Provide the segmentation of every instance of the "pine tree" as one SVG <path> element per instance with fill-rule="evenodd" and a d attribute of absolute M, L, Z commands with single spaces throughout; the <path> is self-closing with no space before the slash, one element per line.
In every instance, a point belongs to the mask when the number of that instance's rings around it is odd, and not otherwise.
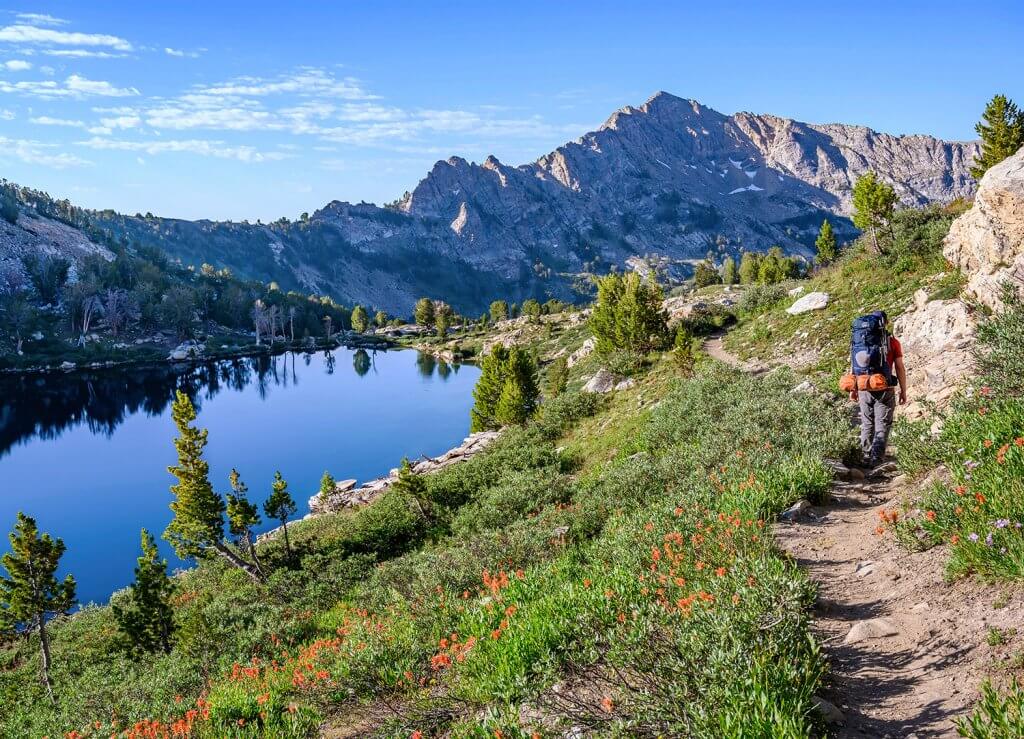
<path fill-rule="evenodd" d="M 495 410 L 504 386 L 508 356 L 508 350 L 503 346 L 498 344 L 483 358 L 481 364 L 481 372 L 473 391 L 474 405 L 471 411 L 471 431 L 476 432 L 499 427 L 495 419 Z"/>
<path fill-rule="evenodd" d="M 597 281 L 597 294 L 589 322 L 595 338 L 595 348 L 598 354 L 606 357 L 619 348 L 617 325 L 617 311 L 624 289 L 623 279 L 618 273 L 613 272 Z"/>
<path fill-rule="evenodd" d="M 435 307 L 433 301 L 428 298 L 424 297 L 417 301 L 415 305 L 414 312 L 415 322 L 419 325 L 428 328 L 432 328 L 435 323 Z"/>
<path fill-rule="evenodd" d="M 710 261 L 706 259 L 697 265 L 694 271 L 694 287 L 699 288 L 706 287 L 711 285 L 718 284 L 722 281 L 721 277 L 718 271 Z"/>
<path fill-rule="evenodd" d="M 509 318 L 509 306 L 507 302 L 503 300 L 496 300 L 491 303 L 489 309 L 490 318 L 492 323 L 503 321 Z"/>
<path fill-rule="evenodd" d="M 858 179 L 853 188 L 853 203 L 854 211 L 852 220 L 859 229 L 869 231 L 874 249 L 878 253 L 882 253 L 877 237 L 877 229 L 884 225 L 888 225 L 892 217 L 897 199 L 896 193 L 892 187 L 878 180 L 875 174 L 869 171 Z"/>
<path fill-rule="evenodd" d="M 56 702 L 50 675 L 52 664 L 47 620 L 49 616 L 67 613 L 76 603 L 76 582 L 70 574 L 61 583 L 55 578 L 59 562 L 66 549 L 62 539 L 51 539 L 49 533 L 40 535 L 35 520 L 19 512 L 14 530 L 10 535 L 11 551 L 4 554 L 0 561 L 7 575 L 0 577 L 0 633 L 12 634 L 17 630 L 27 632 L 38 631 L 40 639 L 42 678 L 51 702 Z"/>
<path fill-rule="evenodd" d="M 441 338 L 445 338 L 453 320 L 454 312 L 450 305 L 439 301 L 435 307 L 435 324 L 437 335 Z"/>
<path fill-rule="evenodd" d="M 388 319 L 387 315 L 383 310 L 379 310 L 375 312 L 374 320 L 375 326 L 379 328 L 383 328 L 387 325 Z"/>
<path fill-rule="evenodd" d="M 287 490 L 287 483 L 283 478 L 279 470 L 274 475 L 271 494 L 264 504 L 264 513 L 270 518 L 281 521 L 286 545 L 286 552 L 289 558 L 291 557 L 290 541 L 287 526 L 287 520 L 297 512 L 297 505 Z"/>
<path fill-rule="evenodd" d="M 742 255 L 739 270 L 740 283 L 748 285 L 757 283 L 759 278 L 760 270 L 761 255 L 755 252 L 745 251 Z"/>
<path fill-rule="evenodd" d="M 739 276 L 735 259 L 731 256 L 727 256 L 723 261 L 722 268 L 722 282 L 727 285 L 731 285 L 736 284 L 739 280 Z"/>
<path fill-rule="evenodd" d="M 369 327 L 369 318 L 367 312 L 363 306 L 357 304 L 354 308 L 351 315 L 351 324 L 353 329 L 359 333 L 364 333 Z"/>
<path fill-rule="evenodd" d="M 822 223 L 815 243 L 816 247 L 816 260 L 817 264 L 824 266 L 834 261 L 837 255 L 837 242 L 830 222 L 826 218 Z"/>
<path fill-rule="evenodd" d="M 530 416 L 526 409 L 526 399 L 521 386 L 513 376 L 507 378 L 495 410 L 495 419 L 499 426 L 518 425 L 524 423 Z"/>
<path fill-rule="evenodd" d="M 415 506 L 422 517 L 428 522 L 433 520 L 432 509 L 428 496 L 426 482 L 421 475 L 414 472 L 411 464 L 407 458 L 403 458 L 400 466 L 398 475 L 392 487 L 392 492 L 409 497 L 410 502 Z"/>
<path fill-rule="evenodd" d="M 262 567 L 259 561 L 253 539 L 252 529 L 260 523 L 260 519 L 257 506 L 248 500 L 247 495 L 248 488 L 241 479 L 237 470 L 232 469 L 229 480 L 232 490 L 227 496 L 226 512 L 228 520 L 230 533 L 234 536 L 243 550 L 252 560 L 257 569 L 262 573 Z"/>
<path fill-rule="evenodd" d="M 522 303 L 522 315 L 528 317 L 532 323 L 539 321 L 542 311 L 542 306 L 536 299 L 528 299 Z"/>
<path fill-rule="evenodd" d="M 225 504 L 219 495 L 215 493 L 209 480 L 209 466 L 202 455 L 207 442 L 207 430 L 195 428 L 192 423 L 196 418 L 194 406 L 187 395 L 179 390 L 172 406 L 172 416 L 180 435 L 174 441 L 178 456 L 178 464 L 167 469 L 179 481 L 170 488 L 176 499 L 169 506 L 175 515 L 162 536 L 172 544 L 180 558 L 203 557 L 215 552 L 259 582 L 263 578 L 258 567 L 240 557 L 224 543 L 224 522 Z"/>
<path fill-rule="evenodd" d="M 334 477 L 329 472 L 325 470 L 320 482 L 319 494 L 322 499 L 325 499 L 332 495 L 336 492 L 336 482 Z"/>
<path fill-rule="evenodd" d="M 693 336 L 685 326 L 679 325 L 677 328 L 674 341 L 674 347 L 672 353 L 673 360 L 684 376 L 689 376 L 693 373 L 693 369 L 695 361 L 693 346 Z"/>
<path fill-rule="evenodd" d="M 556 397 L 564 392 L 566 388 L 568 379 L 568 366 L 566 358 L 563 356 L 555 359 L 549 366 L 545 374 L 544 396 L 549 399 Z"/>
<path fill-rule="evenodd" d="M 1017 152 L 1024 144 L 1024 111 L 1019 110 L 1015 103 L 1003 95 L 997 93 L 986 106 L 982 119 L 975 127 L 976 132 L 981 139 L 981 150 L 970 173 L 979 181 L 987 170 Z"/>
<path fill-rule="evenodd" d="M 142 652 L 171 651 L 171 638 L 175 629 L 174 616 L 170 601 L 174 588 L 172 580 L 168 577 L 166 560 L 160 559 L 154 537 L 145 529 L 141 530 L 141 555 L 138 559 L 135 571 L 135 581 L 130 587 L 125 603 L 112 603 L 112 611 L 121 633 L 132 650 Z"/>

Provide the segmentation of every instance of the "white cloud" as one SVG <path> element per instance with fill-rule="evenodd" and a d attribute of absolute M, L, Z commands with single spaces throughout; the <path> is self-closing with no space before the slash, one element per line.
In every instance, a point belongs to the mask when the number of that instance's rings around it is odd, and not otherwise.
<path fill-rule="evenodd" d="M 90 95 L 112 97 L 119 97 L 136 96 L 140 92 L 135 88 L 118 88 L 105 81 L 91 80 L 77 74 L 73 74 L 66 79 L 66 87 L 70 90 L 86 95 Z"/>
<path fill-rule="evenodd" d="M 105 47 L 125 52 L 134 50 L 132 44 L 122 38 L 112 35 L 62 31 L 33 25 L 16 24 L 0 28 L 0 41 L 19 44 L 51 45 L 64 46 Z"/>
<path fill-rule="evenodd" d="M 32 69 L 33 65 L 29 61 L 14 59 L 2 63 L 0 66 L 10 71 L 26 71 Z"/>
<path fill-rule="evenodd" d="M 14 120 L 16 116 L 14 112 L 6 109 L 0 109 L 0 120 L 4 120 L 8 121 L 10 120 Z"/>
<path fill-rule="evenodd" d="M 48 14 L 28 12 L 19 12 L 14 15 L 18 20 L 26 24 L 38 26 L 54 26 L 67 25 L 69 21 Z"/>
<path fill-rule="evenodd" d="M 95 126 L 87 128 L 87 131 L 92 134 L 97 135 L 109 135 L 113 133 L 113 129 L 103 126 Z"/>
<path fill-rule="evenodd" d="M 228 82 L 210 86 L 196 88 L 196 92 L 207 95 L 223 96 L 260 97 L 279 94 L 295 94 L 301 96 L 334 97 L 355 100 L 375 99 L 377 97 L 364 90 L 357 79 L 350 77 L 339 79 L 329 72 L 316 68 L 302 68 L 296 72 L 271 79 L 256 77 L 241 77 Z"/>
<path fill-rule="evenodd" d="M 48 116 L 38 116 L 30 119 L 30 122 L 38 125 L 51 126 L 70 127 L 83 128 L 87 125 L 83 121 L 68 119 L 56 118 Z"/>
<path fill-rule="evenodd" d="M 61 169 L 70 167 L 91 165 L 89 161 L 65 152 L 53 152 L 53 145 L 31 140 L 15 139 L 0 136 L 0 159 L 11 156 L 25 163 Z"/>
<path fill-rule="evenodd" d="M 49 56 L 71 58 L 101 58 L 105 59 L 126 57 L 128 54 L 80 49 L 48 49 L 40 52 Z"/>
<path fill-rule="evenodd" d="M 139 91 L 134 88 L 118 88 L 107 81 L 91 80 L 82 76 L 73 74 L 67 78 L 63 84 L 52 80 L 27 80 L 13 83 L 0 79 L 0 93 L 22 94 L 47 99 L 66 98 L 81 99 L 92 96 L 109 97 L 123 97 L 139 95 Z"/>
<path fill-rule="evenodd" d="M 54 67 L 50 66 L 41 66 L 40 71 L 45 75 L 50 76 L 54 75 L 56 71 Z"/>
<path fill-rule="evenodd" d="M 289 156 L 282 152 L 261 152 L 250 146 L 229 146 L 221 141 L 198 140 L 128 141 L 96 137 L 78 143 L 83 146 L 98 150 L 108 150 L 140 152 L 152 155 L 171 152 L 182 152 L 224 159 L 232 159 L 247 163 L 255 163 L 285 159 Z"/>
<path fill-rule="evenodd" d="M 102 118 L 101 121 L 102 126 L 108 129 L 131 129 L 139 126 L 142 122 L 140 117 L 132 114 Z"/>
<path fill-rule="evenodd" d="M 170 56 L 182 58 L 197 58 L 201 55 L 196 51 L 187 51 L 176 49 L 169 47 L 165 47 L 164 52 Z"/>

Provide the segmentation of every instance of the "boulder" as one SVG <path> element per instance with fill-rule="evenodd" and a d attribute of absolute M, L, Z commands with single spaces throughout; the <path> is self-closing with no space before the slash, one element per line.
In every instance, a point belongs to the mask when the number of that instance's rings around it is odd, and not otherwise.
<path fill-rule="evenodd" d="M 796 522 L 809 515 L 811 507 L 811 503 L 805 499 L 801 499 L 781 514 L 780 519 L 787 522 Z"/>
<path fill-rule="evenodd" d="M 568 367 L 572 367 L 579 362 L 588 356 L 594 351 L 596 344 L 596 338 L 590 337 L 576 350 L 569 355 L 566 361 Z"/>
<path fill-rule="evenodd" d="M 794 297 L 801 295 L 805 289 L 803 285 L 799 285 L 787 291 L 787 295 Z"/>
<path fill-rule="evenodd" d="M 972 208 L 954 221 L 944 242 L 943 255 L 967 276 L 966 293 L 997 312 L 1003 308 L 1002 294 L 1003 284 L 1009 284 L 1020 294 L 1024 295 L 1024 147 L 1017 153 L 987 171 L 980 182 Z"/>
<path fill-rule="evenodd" d="M 827 307 L 829 303 L 830 297 L 828 293 L 820 292 L 815 291 L 807 294 L 801 297 L 793 303 L 790 307 L 786 309 L 786 312 L 792 315 L 796 315 L 814 310 L 821 310 Z"/>
<path fill-rule="evenodd" d="M 812 696 L 812 702 L 822 716 L 827 724 L 837 725 L 845 723 L 845 715 L 834 704 L 818 696 Z"/>
<path fill-rule="evenodd" d="M 924 416 L 930 408 L 942 409 L 969 377 L 973 369 L 973 348 L 978 320 L 975 311 L 960 299 L 929 301 L 924 289 L 915 292 L 913 307 L 896 319 L 892 330 L 902 345 L 908 377 L 908 404 L 902 412 L 909 420 Z"/>
<path fill-rule="evenodd" d="M 583 392 L 595 393 L 607 393 L 614 390 L 625 389 L 633 386 L 634 382 L 632 379 L 624 379 L 614 374 L 605 368 L 601 368 L 587 382 L 582 389 Z"/>

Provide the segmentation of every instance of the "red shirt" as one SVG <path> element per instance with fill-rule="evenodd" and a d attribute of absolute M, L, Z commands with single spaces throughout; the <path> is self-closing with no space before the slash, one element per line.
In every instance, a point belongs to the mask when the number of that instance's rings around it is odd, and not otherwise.
<path fill-rule="evenodd" d="M 896 359 L 904 357 L 900 342 L 893 336 L 889 336 L 889 350 L 887 353 L 887 362 L 889 366 L 890 375 L 894 375 L 894 364 Z"/>

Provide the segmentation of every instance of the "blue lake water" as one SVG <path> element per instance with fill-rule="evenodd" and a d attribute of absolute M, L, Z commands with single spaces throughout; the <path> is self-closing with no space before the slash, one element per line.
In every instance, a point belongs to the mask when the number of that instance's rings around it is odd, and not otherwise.
<path fill-rule="evenodd" d="M 41 530 L 63 539 L 67 547 L 61 569 L 76 576 L 80 602 L 105 602 L 112 592 L 132 582 L 141 526 L 159 538 L 171 517 L 168 466 L 175 462 L 170 404 L 177 388 L 191 394 L 198 409 L 198 425 L 210 430 L 207 457 L 215 490 L 225 492 L 231 467 L 237 468 L 249 488 L 250 499 L 262 505 L 276 469 L 282 472 L 303 516 L 325 469 L 338 478 L 371 479 L 396 466 L 402 457 L 435 456 L 456 445 L 468 432 L 472 389 L 480 371 L 474 365 L 447 365 L 413 351 L 368 352 L 339 349 L 311 354 L 296 353 L 183 366 L 0 378 L 0 534 L 11 530 L 18 510 L 36 518 Z M 161 539 L 161 549 L 172 567 L 184 565 Z M 0 553 L 8 550 L 6 537 L 0 539 Z"/>

